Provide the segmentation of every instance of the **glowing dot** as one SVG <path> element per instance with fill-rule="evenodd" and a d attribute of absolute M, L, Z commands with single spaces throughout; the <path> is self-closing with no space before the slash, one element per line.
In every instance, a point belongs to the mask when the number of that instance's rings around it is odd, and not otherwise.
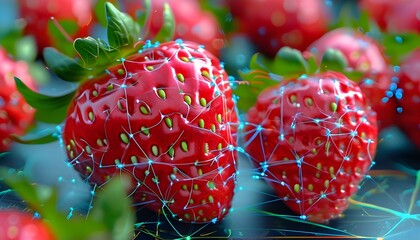
<path fill-rule="evenodd" d="M 215 182 L 209 181 L 207 182 L 207 186 L 210 190 L 214 190 L 216 187 L 214 183 Z"/>
<path fill-rule="evenodd" d="M 149 65 L 150 66 L 146 66 L 146 69 L 150 71 L 154 70 L 154 67 Z"/>
<path fill-rule="evenodd" d="M 190 62 L 189 58 L 185 57 L 181 57 L 180 59 L 184 62 Z"/>
<path fill-rule="evenodd" d="M 311 191 L 313 191 L 313 185 L 311 184 L 308 185 L 308 190 Z"/>
<path fill-rule="evenodd" d="M 209 195 L 208 197 L 208 201 L 211 203 L 215 202 L 214 201 L 214 199 L 212 195 Z"/>
<path fill-rule="evenodd" d="M 110 91 L 114 89 L 114 85 L 112 83 L 107 86 L 107 90 Z"/>
<path fill-rule="evenodd" d="M 217 122 L 221 124 L 222 122 L 222 115 L 221 114 L 217 114 L 217 118 L 216 116 L 217 120 Z"/>
<path fill-rule="evenodd" d="M 134 164 L 135 164 L 139 161 L 137 161 L 137 157 L 133 155 L 133 156 L 130 157 L 131 162 Z"/>
<path fill-rule="evenodd" d="M 122 75 L 126 72 L 122 69 L 118 69 L 117 72 L 119 75 Z"/>
<path fill-rule="evenodd" d="M 202 76 L 203 76 L 209 79 L 211 78 L 209 72 L 205 70 L 201 72 Z"/>
<path fill-rule="evenodd" d="M 94 114 L 91 110 L 88 114 L 88 117 L 91 122 L 93 122 L 95 118 Z"/>
<path fill-rule="evenodd" d="M 168 151 L 168 155 L 172 158 L 174 157 L 174 150 L 171 146 Z"/>
<path fill-rule="evenodd" d="M 91 149 L 89 146 L 86 146 L 85 149 L 88 154 L 92 154 Z"/>

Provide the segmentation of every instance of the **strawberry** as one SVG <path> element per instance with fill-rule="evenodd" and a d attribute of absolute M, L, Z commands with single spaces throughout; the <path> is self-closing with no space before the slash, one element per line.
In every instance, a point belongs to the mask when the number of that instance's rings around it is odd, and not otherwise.
<path fill-rule="evenodd" d="M 273 57 L 281 47 L 286 46 L 302 50 L 306 49 L 308 45 L 327 31 L 327 27 L 330 19 L 331 12 L 322 1 L 314 0 L 262 0 L 258 1 L 252 0 L 229 0 L 228 2 L 234 18 L 238 23 L 238 31 L 246 33 L 254 44 L 257 46 L 258 50 L 267 55 Z"/>
<path fill-rule="evenodd" d="M 412 52 L 401 62 L 400 67 L 401 74 L 400 74 L 398 86 L 402 89 L 402 95 L 399 103 L 399 107 L 400 113 L 398 116 L 398 125 L 402 130 L 411 140 L 417 147 L 420 147 L 420 117 L 418 113 L 418 108 L 420 105 L 420 64 L 420 50 L 419 48 Z"/>
<path fill-rule="evenodd" d="M 39 52 L 42 53 L 42 49 L 48 46 L 53 46 L 58 47 L 63 44 L 62 39 L 57 39 L 49 27 L 49 23 L 52 17 L 53 18 L 60 23 L 66 33 L 72 38 L 82 37 L 87 36 L 90 28 L 89 24 L 91 23 L 93 15 L 92 11 L 93 5 L 93 0 L 39 0 L 35 1 L 27 0 L 18 0 L 18 6 L 19 16 L 25 20 L 26 24 L 25 29 L 25 33 L 34 37 L 38 47 Z M 57 30 L 55 26 L 53 30 Z"/>
<path fill-rule="evenodd" d="M 326 50 L 330 48 L 332 49 L 339 50 L 344 56 L 347 61 L 348 67 L 357 71 L 364 72 L 381 73 L 388 70 L 388 64 L 382 48 L 374 39 L 358 31 L 348 28 L 340 28 L 330 31 L 314 41 L 306 50 L 310 51 L 317 59 L 319 63 Z"/>
<path fill-rule="evenodd" d="M 383 31 L 395 33 L 408 32 L 420 32 L 420 20 L 418 16 L 418 12 L 420 11 L 420 2 L 416 0 L 361 0 L 358 4 L 359 8 L 364 11 L 368 12 L 378 25 Z M 399 21 L 395 21 L 396 18 Z"/>
<path fill-rule="evenodd" d="M 105 3 L 108 22 L 108 46 L 103 41 L 91 38 L 77 39 L 74 44 L 84 66 L 50 48 L 45 49 L 45 59 L 52 70 L 65 80 L 82 82 L 76 92 L 60 97 L 51 97 L 50 104 L 61 102 L 64 108 L 68 106 L 63 133 L 63 142 L 66 148 L 70 163 L 89 182 L 101 186 L 123 172 L 130 173 L 134 184 L 131 195 L 135 200 L 136 205 L 146 206 L 153 210 L 167 213 L 179 220 L 190 222 L 208 222 L 221 220 L 229 211 L 234 191 L 236 170 L 235 138 L 237 117 L 229 80 L 223 66 L 216 57 L 196 43 L 180 41 L 137 42 L 139 31 L 138 25 L 127 15 L 120 12 L 110 3 Z M 46 109 L 43 99 L 48 97 L 31 92 L 27 97 L 35 96 L 34 102 L 40 101 L 38 107 Z M 98 55 L 92 56 L 92 49 L 98 49 Z"/>
<path fill-rule="evenodd" d="M 246 127 L 244 128 L 245 148 L 253 164 L 258 170 L 260 177 L 266 179 L 280 198 L 284 200 L 285 204 L 302 218 L 317 222 L 324 222 L 341 215 L 348 205 L 348 198 L 356 192 L 359 184 L 372 164 L 372 160 L 375 154 L 377 141 L 377 130 L 375 113 L 365 103 L 365 96 L 357 85 L 342 74 L 337 72 L 328 71 L 320 73 L 286 80 L 265 90 L 259 95 L 256 103 L 248 112 L 246 116 Z"/>
<path fill-rule="evenodd" d="M 0 239 L 5 240 L 51 240 L 56 239 L 49 228 L 42 220 L 34 218 L 32 214 L 18 210 L 10 209 L 4 209 L 0 211 Z"/>
<path fill-rule="evenodd" d="M 359 86 L 367 96 L 367 102 L 378 114 L 378 123 L 381 130 L 395 124 L 397 104 L 397 101 L 393 92 L 396 85 L 396 75 L 388 64 L 388 60 L 385 56 L 384 50 L 380 44 L 374 39 L 358 31 L 348 28 L 338 28 L 327 33 L 312 43 L 307 50 L 311 52 L 317 59 L 319 63 L 323 55 L 327 49 L 333 49 L 341 52 L 346 60 L 348 65 L 347 72 L 359 72 L 362 76 L 352 78 L 358 82 Z"/>
<path fill-rule="evenodd" d="M 12 143 L 11 138 L 10 140 L 11 135 L 20 135 L 24 134 L 33 121 L 35 112 L 33 108 L 30 107 L 22 96 L 18 91 L 14 82 L 13 76 L 19 76 L 26 84 L 32 88 L 35 88 L 35 81 L 30 74 L 27 63 L 23 61 L 15 61 L 9 57 L 5 49 L 0 48 L 0 84 L 2 85 L 2 89 L 0 92 L 0 152 L 7 151 Z"/>
<path fill-rule="evenodd" d="M 156 35 L 163 24 L 162 16 L 164 11 L 164 4 L 168 4 L 171 8 L 175 22 L 175 33 L 174 38 L 179 38 L 187 41 L 191 41 L 203 44 L 207 50 L 218 56 L 220 50 L 224 45 L 224 41 L 220 26 L 215 16 L 210 12 L 201 9 L 200 4 L 195 0 L 153 0 L 151 3 L 151 10 L 152 14 L 148 24 L 149 35 L 145 38 L 150 38 Z M 145 7 L 145 0 L 121 0 L 121 8 L 124 10 L 134 18 L 139 15 L 139 11 L 144 11 Z"/>

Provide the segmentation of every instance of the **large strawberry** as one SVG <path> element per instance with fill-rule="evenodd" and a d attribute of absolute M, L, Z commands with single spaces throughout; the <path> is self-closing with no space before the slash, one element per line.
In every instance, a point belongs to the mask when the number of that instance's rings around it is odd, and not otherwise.
<path fill-rule="evenodd" d="M 234 190 L 236 170 L 235 137 L 236 112 L 228 77 L 219 60 L 197 43 L 176 40 L 153 44 L 149 41 L 137 42 L 139 29 L 129 16 L 119 12 L 112 4 L 106 3 L 108 25 L 109 46 L 102 41 L 91 38 L 77 39 L 74 44 L 76 50 L 82 58 L 85 67 L 49 48 L 45 52 L 45 57 L 50 66 L 61 77 L 66 80 L 78 80 L 82 82 L 75 93 L 71 93 L 63 97 L 51 98 L 54 103 L 61 101 L 65 107 L 70 103 L 65 119 L 63 139 L 70 162 L 81 175 L 89 181 L 100 186 L 123 172 L 130 173 L 135 186 L 131 194 L 138 205 L 144 205 L 154 210 L 164 212 L 177 219 L 189 222 L 207 222 L 221 220 L 229 211 Z M 45 110 L 45 105 L 39 103 L 38 107 Z M 40 103 L 46 97 L 37 96 Z"/>
<path fill-rule="evenodd" d="M 49 227 L 44 222 L 40 220 L 35 218 L 32 214 L 15 209 L 4 209 L 0 211 L 0 239 L 5 240 L 51 240 L 56 239 L 53 234 Z"/>
<path fill-rule="evenodd" d="M 9 57 L 5 49 L 0 48 L 0 83 L 2 87 L 0 94 L 0 151 L 3 152 L 8 150 L 12 142 L 10 138 L 13 135 L 20 135 L 24 134 L 33 121 L 35 111 L 30 107 L 17 89 L 13 77 L 17 76 L 23 80 L 26 84 L 32 88 L 35 88 L 35 82 L 31 75 L 30 75 L 27 63 L 22 61 L 15 61 Z"/>
<path fill-rule="evenodd" d="M 299 77 L 287 77 L 293 75 L 285 75 L 285 79 L 275 83 L 278 78 L 273 72 L 266 75 L 272 80 L 267 80 L 272 86 L 262 91 L 259 95 L 255 103 L 246 114 L 246 123 L 244 129 L 244 147 L 258 173 L 259 177 L 266 180 L 273 188 L 279 197 L 296 213 L 303 219 L 318 222 L 325 222 L 342 214 L 349 204 L 348 200 L 357 190 L 359 184 L 372 164 L 376 149 L 378 132 L 376 122 L 376 114 L 365 102 L 365 96 L 361 90 L 355 83 L 339 72 L 329 71 L 316 73 L 310 72 Z M 295 67 L 297 61 L 295 57 L 287 57 L 281 60 L 281 56 L 290 55 L 286 50 L 282 49 L 275 60 L 279 63 L 283 61 L 283 66 L 277 65 L 286 69 Z M 253 78 L 252 71 L 246 76 Z"/>
<path fill-rule="evenodd" d="M 25 33 L 34 36 L 40 53 L 41 53 L 43 48 L 50 46 L 59 47 L 63 44 L 63 38 L 62 34 L 67 35 L 72 38 L 83 37 L 87 36 L 93 16 L 93 0 L 39 0 L 35 1 L 29 0 L 19 0 L 18 3 L 19 16 L 25 20 Z M 59 23 L 60 27 L 50 27 L 52 23 L 52 18 Z M 59 30 L 62 26 L 64 30 Z"/>
<path fill-rule="evenodd" d="M 416 50 L 410 53 L 402 62 L 400 66 L 401 73 L 398 86 L 402 89 L 402 94 L 401 98 L 399 102 L 400 111 L 398 123 L 399 127 L 403 130 L 416 146 L 420 148 L 420 116 L 418 112 L 420 104 L 420 49 L 416 49 Z"/>
<path fill-rule="evenodd" d="M 203 10 L 200 6 L 199 2 L 195 0 L 153 0 L 150 7 L 152 12 L 148 24 L 148 37 L 154 37 L 165 23 L 162 17 L 164 13 L 164 5 L 167 4 L 171 7 L 175 23 L 175 38 L 180 38 L 186 41 L 191 41 L 199 43 L 205 46 L 205 48 L 217 56 L 220 50 L 224 45 L 223 35 L 219 24 L 215 16 L 210 12 Z M 136 17 L 147 8 L 146 1 L 148 0 L 121 0 L 121 8 L 131 15 L 132 17 Z"/>
<path fill-rule="evenodd" d="M 348 66 L 347 72 L 358 72 L 362 75 L 354 79 L 358 82 L 361 89 L 367 96 L 367 101 L 378 114 L 378 122 L 381 130 L 396 123 L 397 105 L 397 99 L 395 98 L 397 75 L 389 65 L 382 46 L 374 39 L 363 33 L 349 28 L 338 28 L 327 33 L 312 43 L 307 50 L 311 52 L 317 59 L 320 62 L 324 53 L 329 49 L 333 49 L 342 53 L 347 62 Z"/>
<path fill-rule="evenodd" d="M 227 0 L 234 18 L 238 23 L 238 31 L 246 33 L 254 44 L 256 44 L 259 51 L 270 56 L 274 56 L 281 47 L 286 46 L 303 50 L 313 41 L 326 32 L 330 17 L 330 13 L 323 1 L 313 0 L 262 0 L 258 1 L 252 0 Z"/>

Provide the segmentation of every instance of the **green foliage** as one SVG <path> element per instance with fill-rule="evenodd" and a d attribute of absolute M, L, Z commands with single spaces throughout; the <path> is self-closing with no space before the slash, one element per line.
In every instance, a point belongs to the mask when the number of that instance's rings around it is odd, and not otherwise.
<path fill-rule="evenodd" d="M 135 216 L 131 207 L 131 200 L 126 196 L 130 183 L 129 178 L 124 175 L 116 177 L 99 190 L 95 199 L 93 200 L 92 209 L 88 216 L 78 215 L 73 215 L 70 219 L 65 213 L 57 211 L 57 203 L 58 189 L 49 186 L 32 183 L 24 176 L 22 172 L 11 169 L 0 168 L 0 179 L 12 188 L 28 205 L 31 210 L 38 212 L 51 229 L 57 238 L 61 240 L 71 240 L 78 239 L 82 240 L 93 239 L 104 239 L 117 240 L 132 239 L 135 220 Z"/>

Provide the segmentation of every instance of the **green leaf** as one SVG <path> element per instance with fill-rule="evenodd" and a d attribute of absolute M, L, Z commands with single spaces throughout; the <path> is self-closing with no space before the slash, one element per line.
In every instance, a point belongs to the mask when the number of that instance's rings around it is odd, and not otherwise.
<path fill-rule="evenodd" d="M 265 89 L 278 84 L 281 79 L 280 76 L 259 70 L 253 70 L 248 72 L 244 72 L 240 71 L 239 74 L 243 81 L 238 81 L 236 85 L 233 89 L 234 93 L 239 99 L 237 102 L 237 106 L 239 110 L 243 112 L 247 112 L 249 108 L 255 104 L 259 94 Z"/>
<path fill-rule="evenodd" d="M 150 24 L 152 12 L 151 0 L 144 0 L 144 9 L 136 11 L 136 22 L 143 28 L 142 31 L 142 36 L 147 36 L 149 33 L 150 29 Z"/>
<path fill-rule="evenodd" d="M 57 206 L 58 192 L 56 188 L 45 185 L 37 184 L 31 182 L 24 176 L 23 172 L 12 169 L 0 168 L 0 178 L 18 194 L 28 205 L 32 210 L 37 211 L 49 226 L 59 240 L 89 239 L 93 236 L 105 236 L 98 239 L 106 239 L 106 230 L 105 226 L 102 222 L 76 215 L 69 219 L 67 217 L 64 213 L 57 211 Z"/>
<path fill-rule="evenodd" d="M 320 70 L 323 71 L 332 71 L 343 72 L 345 69 L 347 65 L 347 61 L 345 57 L 341 51 L 330 48 L 328 48 L 325 52 L 322 58 L 320 66 Z"/>
<path fill-rule="evenodd" d="M 270 70 L 274 73 L 286 77 L 294 77 L 298 76 L 307 72 L 307 64 L 301 52 L 298 50 L 288 47 L 282 47 L 278 52 L 275 57 L 273 62 L 270 64 Z"/>
<path fill-rule="evenodd" d="M 54 142 L 58 140 L 57 135 L 54 133 L 50 133 L 50 134 L 43 136 L 38 137 L 29 139 L 22 138 L 21 136 L 13 135 L 10 136 L 11 139 L 16 142 L 23 144 L 44 144 Z"/>
<path fill-rule="evenodd" d="M 115 48 L 120 48 L 130 46 L 128 47 L 133 47 L 135 43 L 138 39 L 140 35 L 140 26 L 128 15 L 119 11 L 112 3 L 106 2 L 105 5 L 105 9 L 107 20 L 107 32 L 109 45 Z"/>
<path fill-rule="evenodd" d="M 163 19 L 162 21 L 163 23 L 161 28 L 155 37 L 154 41 L 162 42 L 166 42 L 172 40 L 173 40 L 175 33 L 175 20 L 171 9 L 168 3 L 165 3 L 164 6 L 163 15 Z"/>
<path fill-rule="evenodd" d="M 73 42 L 73 38 L 70 36 L 74 36 L 78 32 L 80 28 L 76 21 L 77 20 L 60 20 L 53 18 L 48 21 L 48 31 L 51 37 L 54 46 L 58 48 L 58 50 L 66 55 L 70 56 L 74 56 Z"/>
<path fill-rule="evenodd" d="M 103 220 L 113 239 L 131 239 L 133 236 L 135 217 L 133 210 L 131 207 L 132 203 L 130 198 L 126 196 L 130 186 L 130 177 L 126 175 L 114 176 L 113 179 L 105 185 L 102 191 L 98 192 L 97 197 L 90 215 L 91 218 L 97 220 Z"/>
<path fill-rule="evenodd" d="M 36 113 L 39 119 L 41 114 L 41 118 L 44 122 L 53 123 L 61 123 L 65 119 L 66 115 L 66 110 L 72 99 L 76 91 L 73 91 L 62 96 L 49 96 L 35 92 L 25 85 L 19 78 L 15 77 L 15 82 L 18 90 L 23 96 L 29 105 L 37 109 Z"/>
<path fill-rule="evenodd" d="M 105 12 L 104 7 L 106 2 L 110 2 L 114 4 L 117 8 L 118 6 L 118 0 L 97 0 L 95 4 L 94 9 L 95 15 L 97 20 L 101 26 L 106 27 L 107 21 Z"/>
<path fill-rule="evenodd" d="M 37 55 L 37 47 L 34 38 L 31 36 L 25 36 L 23 32 L 24 24 L 20 21 L 16 21 L 16 22 L 13 28 L 0 38 L 0 46 L 5 49 L 6 49 L 7 53 L 12 55 L 17 60 L 23 60 L 29 62 L 34 61 Z"/>
<path fill-rule="evenodd" d="M 91 37 L 83 38 L 76 39 L 74 43 L 74 47 L 81 59 L 84 63 L 84 68 L 97 68 L 102 66 L 106 66 L 110 64 L 115 61 L 119 54 L 119 51 L 110 47 L 106 43 L 99 39 L 97 40 Z"/>
<path fill-rule="evenodd" d="M 89 76 L 90 72 L 89 70 L 84 68 L 75 60 L 61 53 L 55 49 L 50 47 L 48 47 L 43 50 L 44 59 L 48 67 L 52 69 L 55 74 L 62 79 L 66 81 L 73 82 L 77 82 L 85 80 Z"/>
<path fill-rule="evenodd" d="M 384 47 L 386 54 L 394 65 L 398 65 L 405 56 L 412 51 L 419 47 L 420 39 L 420 34 L 416 33 L 403 33 L 401 34 L 384 34 L 381 42 Z"/>

